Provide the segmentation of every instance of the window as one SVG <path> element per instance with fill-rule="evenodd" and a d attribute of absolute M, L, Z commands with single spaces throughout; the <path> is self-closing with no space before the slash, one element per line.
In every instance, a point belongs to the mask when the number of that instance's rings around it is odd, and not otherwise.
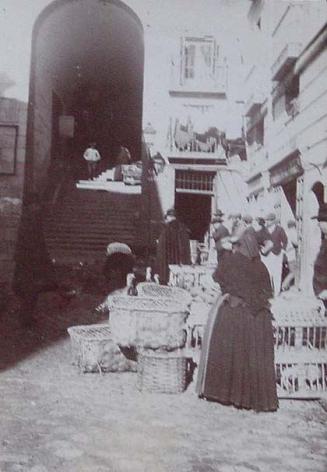
<path fill-rule="evenodd" d="M 281 115 L 286 112 L 289 116 L 293 117 L 297 115 L 298 111 L 299 79 L 299 75 L 293 75 L 284 82 L 278 85 L 275 90 L 275 95 L 273 98 L 273 116 L 275 120 Z"/>
<path fill-rule="evenodd" d="M 262 118 L 254 125 L 248 133 L 247 138 L 248 143 L 250 146 L 254 145 L 257 147 L 262 146 L 264 143 L 264 118 Z"/>
<path fill-rule="evenodd" d="M 205 79 L 214 78 L 215 76 L 217 64 L 218 50 L 216 43 L 212 37 L 195 38 L 187 37 L 183 39 L 182 58 L 182 82 L 186 82 L 192 80 L 201 81 Z"/>
<path fill-rule="evenodd" d="M 190 44 L 185 46 L 184 55 L 185 59 L 184 68 L 184 73 L 185 79 L 194 78 L 194 74 L 195 54 L 195 46 L 194 44 Z"/>

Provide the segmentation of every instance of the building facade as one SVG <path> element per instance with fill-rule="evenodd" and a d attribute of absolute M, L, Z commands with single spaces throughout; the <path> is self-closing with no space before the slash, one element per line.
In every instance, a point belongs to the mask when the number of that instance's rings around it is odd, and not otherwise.
<path fill-rule="evenodd" d="M 151 183 L 157 196 L 158 208 L 146 216 L 159 220 L 158 207 L 161 212 L 176 203 L 181 210 L 190 203 L 186 194 L 194 196 L 193 207 L 201 206 L 208 222 L 214 205 L 214 184 L 218 166 L 226 168 L 226 157 L 223 145 L 226 139 L 240 138 L 241 120 L 236 120 L 238 114 L 239 68 L 241 63 L 236 32 L 239 24 L 234 11 L 244 12 L 244 2 L 207 0 L 203 3 L 188 0 L 161 2 L 128 0 L 36 0 L 27 6 L 22 0 L 3 0 L 0 15 L 2 38 L 0 49 L 0 137 L 1 159 L 0 180 L 1 236 L 2 244 L 0 257 L 7 274 L 12 273 L 15 237 L 22 200 L 27 191 L 36 191 L 50 199 L 64 175 L 67 159 L 79 159 L 83 149 L 89 141 L 96 141 L 108 166 L 112 166 L 112 155 L 119 145 L 128 146 L 134 161 L 142 157 L 142 133 L 153 154 L 160 153 L 167 163 L 164 171 L 153 178 Z M 197 219 L 193 217 L 195 236 L 202 237 Z M 148 194 L 145 207 L 150 198 Z"/>
<path fill-rule="evenodd" d="M 270 2 L 254 0 L 249 7 L 248 19 L 251 29 L 252 45 L 250 41 L 247 57 L 247 72 L 244 83 L 245 97 L 244 113 L 246 124 L 248 168 L 247 177 L 249 206 L 253 214 L 262 216 L 270 211 L 275 211 L 285 228 L 289 220 L 296 220 L 299 248 L 297 282 L 302 291 L 307 294 L 312 294 L 312 278 L 314 261 L 320 245 L 320 233 L 317 221 L 310 218 L 316 214 L 320 203 L 326 201 L 327 169 L 327 117 L 326 113 L 327 97 L 326 77 L 327 65 L 327 24 L 327 3 L 322 1 L 312 2 L 284 1 Z M 253 57 L 253 42 L 257 42 L 256 57 Z"/>

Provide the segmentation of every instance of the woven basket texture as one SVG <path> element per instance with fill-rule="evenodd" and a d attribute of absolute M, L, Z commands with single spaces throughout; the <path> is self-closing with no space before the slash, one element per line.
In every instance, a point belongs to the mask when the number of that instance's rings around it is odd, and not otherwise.
<path fill-rule="evenodd" d="M 187 358 L 180 354 L 158 353 L 151 351 L 142 351 L 138 356 L 137 379 L 137 388 L 141 391 L 145 391 L 155 393 L 180 393 L 184 391 L 186 387 L 187 363 Z"/>
<path fill-rule="evenodd" d="M 113 337 L 117 343 L 122 346 L 134 346 L 143 348 L 164 349 L 168 351 L 183 347 L 186 342 L 186 320 L 188 315 L 188 311 L 175 301 L 163 297 L 153 298 L 131 297 L 113 297 L 110 304 L 110 326 Z"/>
<path fill-rule="evenodd" d="M 118 345 L 113 341 L 110 329 L 108 324 L 94 325 L 76 326 L 68 328 L 68 332 L 71 340 L 72 360 L 73 364 L 78 366 L 82 372 L 113 372 L 136 371 L 136 362 L 128 359 L 123 355 Z"/>
<path fill-rule="evenodd" d="M 192 298 L 189 292 L 181 288 L 177 287 L 170 287 L 149 282 L 140 282 L 137 286 L 139 296 L 146 297 L 155 297 L 153 298 L 161 297 L 168 298 L 176 301 L 181 304 L 189 305 L 192 299 Z"/>
<path fill-rule="evenodd" d="M 308 326 L 321 325 L 319 326 L 327 325 L 327 319 L 325 316 L 323 303 L 317 299 L 297 297 L 299 298 L 285 299 L 281 298 L 273 301 L 271 308 L 273 314 L 276 322 L 280 325 L 304 326 Z"/>

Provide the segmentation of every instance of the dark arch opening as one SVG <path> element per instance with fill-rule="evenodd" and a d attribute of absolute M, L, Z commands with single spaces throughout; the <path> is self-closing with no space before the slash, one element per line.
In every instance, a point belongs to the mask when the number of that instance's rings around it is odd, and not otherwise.
<path fill-rule="evenodd" d="M 43 10 L 35 24 L 33 33 L 28 117 L 25 191 L 35 190 L 43 192 L 49 184 L 49 180 L 56 180 L 58 169 L 73 165 L 75 177 L 80 179 L 84 164 L 82 157 L 83 149 L 94 140 L 103 158 L 101 170 L 113 166 L 120 144 L 128 147 L 134 161 L 140 160 L 142 125 L 144 49 L 143 30 L 140 20 L 131 9 L 118 0 L 56 0 Z M 68 116 L 73 124 L 68 131 L 61 127 L 63 115 Z"/>

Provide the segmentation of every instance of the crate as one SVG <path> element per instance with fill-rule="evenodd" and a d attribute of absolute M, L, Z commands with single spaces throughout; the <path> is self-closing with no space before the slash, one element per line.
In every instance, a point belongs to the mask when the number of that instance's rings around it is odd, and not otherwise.
<path fill-rule="evenodd" d="M 162 352 L 158 352 L 147 350 L 138 353 L 137 380 L 137 388 L 141 391 L 145 391 L 153 393 L 181 393 L 186 389 L 188 360 L 182 353 L 176 352 L 172 353 Z"/>
<path fill-rule="evenodd" d="M 215 269 L 209 266 L 193 265 L 169 265 L 170 272 L 169 281 L 169 285 L 175 287 L 184 288 L 182 289 L 190 290 L 195 287 L 200 287 L 206 284 L 208 277 L 211 278 Z"/>
<path fill-rule="evenodd" d="M 280 398 L 302 398 L 311 399 L 320 398 L 323 393 L 326 392 L 327 378 L 327 356 L 320 358 L 315 355 L 310 359 L 308 358 L 305 360 L 298 357 L 292 359 L 289 357 L 284 359 L 276 355 L 275 362 L 277 393 Z"/>
<path fill-rule="evenodd" d="M 295 299 L 277 299 L 272 306 L 272 310 L 274 317 L 273 325 L 274 335 L 276 382 L 279 397 L 298 398 L 318 398 L 326 391 L 327 379 L 327 320 L 325 316 L 324 307 L 320 301 L 313 298 L 302 297 L 298 295 Z"/>
<path fill-rule="evenodd" d="M 186 320 L 189 313 L 184 306 L 175 300 L 163 297 L 152 298 L 142 297 L 120 296 L 114 296 L 107 299 L 108 307 L 110 312 L 109 316 L 111 332 L 118 345 L 125 346 L 134 346 L 139 348 L 156 349 L 165 349 L 169 351 L 185 346 L 186 340 Z"/>
<path fill-rule="evenodd" d="M 85 372 L 113 372 L 136 371 L 136 362 L 128 359 L 123 355 L 118 345 L 113 341 L 110 329 L 108 324 L 99 324 L 95 325 L 75 326 L 68 328 L 71 341 L 72 363 L 79 367 L 80 371 Z"/>
<path fill-rule="evenodd" d="M 293 351 L 302 352 L 311 351 L 322 352 L 327 350 L 327 319 L 324 315 L 324 308 L 320 301 L 312 300 L 310 304 L 307 299 L 301 300 L 297 301 L 293 300 L 282 303 L 281 300 L 278 305 L 274 304 L 272 307 L 274 318 L 273 325 L 274 329 L 275 351 Z"/>

